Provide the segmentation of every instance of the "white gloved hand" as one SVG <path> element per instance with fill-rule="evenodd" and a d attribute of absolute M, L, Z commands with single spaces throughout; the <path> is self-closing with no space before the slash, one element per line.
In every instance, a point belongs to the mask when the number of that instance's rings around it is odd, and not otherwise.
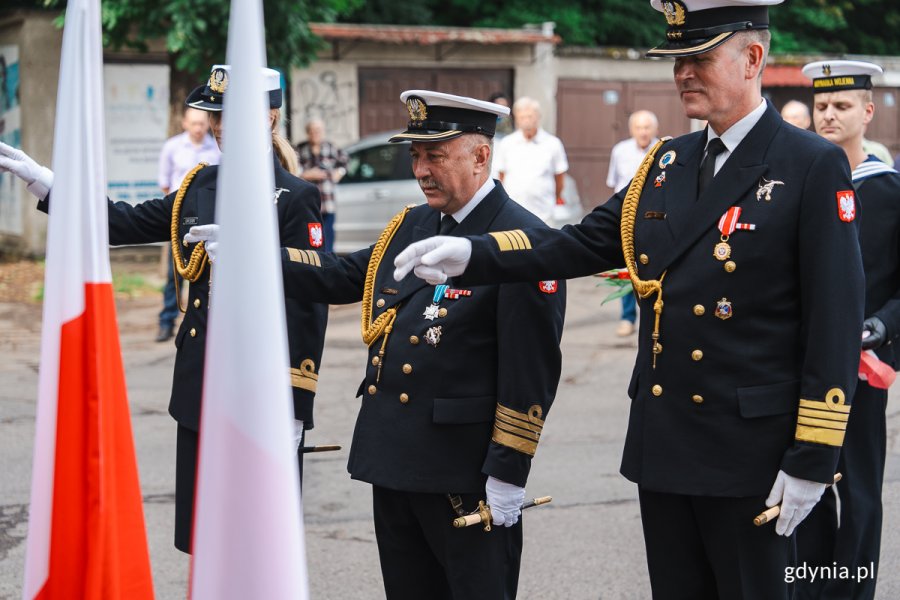
<path fill-rule="evenodd" d="M 509 527 L 517 523 L 525 500 L 525 489 L 510 483 L 505 482 L 489 476 L 486 483 L 485 490 L 487 503 L 491 510 L 492 520 L 494 525 Z"/>
<path fill-rule="evenodd" d="M 217 240 L 219 229 L 219 225 L 215 224 L 208 224 L 206 225 L 200 225 L 191 227 L 189 231 L 184 237 L 184 241 L 188 243 L 196 243 L 203 241 L 206 252 L 209 258 L 210 262 L 214 262 L 216 257 L 217 247 Z"/>
<path fill-rule="evenodd" d="M 780 513 L 776 525 L 776 534 L 786 536 L 790 536 L 798 525 L 803 521 L 820 499 L 827 486 L 827 484 L 796 478 L 780 470 L 772 489 L 766 501 L 768 508 L 781 503 Z"/>
<path fill-rule="evenodd" d="M 304 421 L 295 419 L 294 424 L 294 434 L 295 452 L 299 451 L 301 445 L 303 440 L 304 434 Z"/>
<path fill-rule="evenodd" d="M 433 285 L 446 282 L 449 277 L 461 275 L 469 264 L 472 252 L 472 246 L 471 241 L 462 237 L 446 236 L 436 236 L 411 244 L 396 257 L 394 262 L 396 269 L 394 273 L 395 280 L 399 281 L 412 271 L 420 278 Z"/>
<path fill-rule="evenodd" d="M 53 171 L 39 164 L 21 150 L 0 142 L 0 170 L 7 171 L 22 179 L 27 185 L 27 190 L 41 200 L 46 197 L 53 183 Z"/>

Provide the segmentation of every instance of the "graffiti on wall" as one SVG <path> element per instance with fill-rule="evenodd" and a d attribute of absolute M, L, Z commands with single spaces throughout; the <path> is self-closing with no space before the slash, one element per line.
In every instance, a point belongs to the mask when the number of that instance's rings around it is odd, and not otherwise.
<path fill-rule="evenodd" d="M 18 46 L 0 46 L 0 141 L 17 148 L 21 148 L 21 112 L 19 98 L 20 64 L 18 54 Z M 22 183 L 10 173 L 0 173 L 0 232 L 21 235 L 23 231 Z"/>
<path fill-rule="evenodd" d="M 325 70 L 317 73 L 313 72 L 296 80 L 293 102 L 297 109 L 296 114 L 300 121 L 300 128 L 308 119 L 317 118 L 324 120 L 330 138 L 340 143 L 353 140 L 356 136 L 356 129 L 354 125 L 357 113 L 356 83 L 348 79 L 342 80 L 338 73 L 332 70 Z"/>

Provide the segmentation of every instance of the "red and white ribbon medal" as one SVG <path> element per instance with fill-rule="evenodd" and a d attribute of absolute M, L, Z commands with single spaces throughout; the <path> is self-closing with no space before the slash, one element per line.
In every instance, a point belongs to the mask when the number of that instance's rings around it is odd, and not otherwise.
<path fill-rule="evenodd" d="M 726 261 L 731 255 L 731 246 L 727 243 L 731 234 L 734 232 L 737 227 L 742 208 L 738 207 L 731 207 L 720 219 L 718 223 L 718 227 L 721 233 L 720 242 L 715 245 L 713 254 L 716 259 L 720 261 Z"/>

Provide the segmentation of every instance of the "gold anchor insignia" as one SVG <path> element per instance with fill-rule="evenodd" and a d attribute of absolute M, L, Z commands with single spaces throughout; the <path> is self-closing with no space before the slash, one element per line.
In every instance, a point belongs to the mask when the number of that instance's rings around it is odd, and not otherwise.
<path fill-rule="evenodd" d="M 424 121 L 427 117 L 427 106 L 421 98 L 413 96 L 413 97 L 408 98 L 406 102 L 411 121 L 418 122 Z"/>
<path fill-rule="evenodd" d="M 668 26 L 680 26 L 685 24 L 686 20 L 686 13 L 684 5 L 679 0 L 671 0 L 662 3 Z"/>
<path fill-rule="evenodd" d="M 228 84 L 228 77 L 227 72 L 223 69 L 214 69 L 211 74 L 209 80 L 208 85 L 211 91 L 221 94 L 226 91 Z"/>

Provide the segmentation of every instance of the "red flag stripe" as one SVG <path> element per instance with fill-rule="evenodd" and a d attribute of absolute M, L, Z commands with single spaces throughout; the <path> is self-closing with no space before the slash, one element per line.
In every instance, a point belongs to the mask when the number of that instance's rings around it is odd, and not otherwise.
<path fill-rule="evenodd" d="M 117 330 L 111 283 L 86 283 L 85 289 L 85 310 L 82 315 L 62 325 L 60 335 L 58 404 L 48 577 L 35 600 L 65 600 L 153 599 L 153 592 L 138 476 Z"/>

